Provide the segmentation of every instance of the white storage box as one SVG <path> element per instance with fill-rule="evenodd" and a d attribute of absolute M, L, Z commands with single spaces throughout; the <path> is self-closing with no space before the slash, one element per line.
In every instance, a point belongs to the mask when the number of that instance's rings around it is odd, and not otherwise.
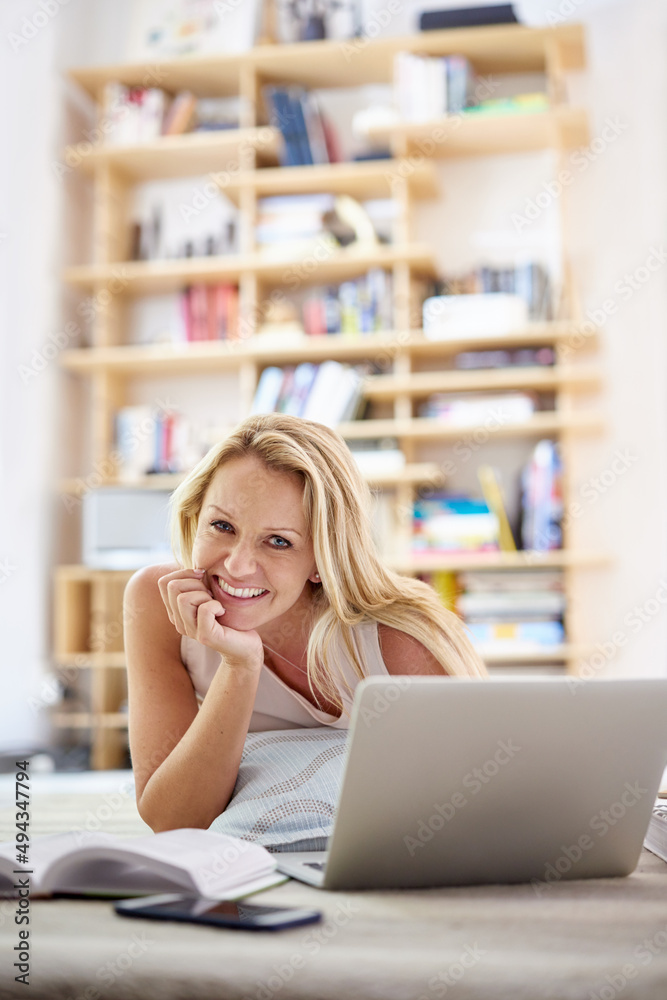
<path fill-rule="evenodd" d="M 503 293 L 487 293 L 438 296 L 426 299 L 423 305 L 423 325 L 424 335 L 430 340 L 443 340 L 461 337 L 485 337 L 491 335 L 501 336 L 522 328 L 528 323 L 528 310 L 526 301 L 518 295 Z"/>

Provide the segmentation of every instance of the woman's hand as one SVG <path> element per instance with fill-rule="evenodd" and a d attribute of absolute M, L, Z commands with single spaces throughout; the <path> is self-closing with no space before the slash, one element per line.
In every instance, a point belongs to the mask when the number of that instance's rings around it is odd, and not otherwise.
<path fill-rule="evenodd" d="M 203 581 L 204 570 L 180 569 L 159 578 L 158 586 L 170 620 L 178 632 L 220 652 L 227 662 L 232 662 L 245 667 L 258 667 L 263 663 L 263 649 L 260 635 L 255 631 L 239 631 L 221 624 L 225 611 L 220 602 L 215 600 Z"/>

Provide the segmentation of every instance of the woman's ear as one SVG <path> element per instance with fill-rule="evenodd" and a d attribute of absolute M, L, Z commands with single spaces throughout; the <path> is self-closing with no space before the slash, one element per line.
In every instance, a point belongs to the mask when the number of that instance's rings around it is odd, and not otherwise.
<path fill-rule="evenodd" d="M 316 571 L 314 571 L 309 577 L 308 579 L 312 582 L 317 584 L 321 583 L 321 579 L 320 574 Z"/>

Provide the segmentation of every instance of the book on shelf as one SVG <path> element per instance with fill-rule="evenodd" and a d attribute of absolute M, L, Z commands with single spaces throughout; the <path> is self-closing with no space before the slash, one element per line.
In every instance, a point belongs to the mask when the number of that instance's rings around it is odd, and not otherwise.
<path fill-rule="evenodd" d="M 106 126 L 102 131 L 105 143 L 109 145 L 130 145 L 143 143 L 154 139 L 162 134 L 162 128 L 168 102 L 167 95 L 160 88 L 130 87 L 111 81 L 104 85 L 102 100 L 102 113 Z"/>
<path fill-rule="evenodd" d="M 190 285 L 180 293 L 180 300 L 182 320 L 182 339 L 186 342 L 220 340 L 239 340 L 239 297 L 237 285 L 224 282 L 210 285 Z"/>
<path fill-rule="evenodd" d="M 182 91 L 176 95 L 166 112 L 164 118 L 162 130 L 162 135 L 179 135 L 190 131 L 195 122 L 197 99 L 190 91 Z"/>
<path fill-rule="evenodd" d="M 183 828 L 137 837 L 126 837 L 100 832 L 71 832 L 33 837 L 30 842 L 29 863 L 25 863 L 17 857 L 16 841 L 0 843 L 0 894 L 17 895 L 17 881 L 24 873 L 29 876 L 31 896 L 47 897 L 58 894 L 113 897 L 138 896 L 167 891 L 180 891 L 219 900 L 236 899 L 285 882 L 285 877 L 277 873 L 275 860 L 263 846 L 240 839 L 203 829 Z"/>
<path fill-rule="evenodd" d="M 550 648 L 562 645 L 565 641 L 565 632 L 562 622 L 554 620 L 519 621 L 501 622 L 479 622 L 465 623 L 471 639 L 481 655 L 490 656 L 496 653 L 507 655 L 530 652 L 544 652 Z"/>
<path fill-rule="evenodd" d="M 474 68 L 468 59 L 461 55 L 441 56 L 427 56 L 401 50 L 394 56 L 394 102 L 400 116 L 405 122 L 420 122 L 431 121 L 445 115 L 458 113 L 475 103 L 474 91 L 476 79 Z"/>
<path fill-rule="evenodd" d="M 644 841 L 644 847 L 663 860 L 667 862 L 667 803 L 662 798 L 658 798 L 654 806 Z"/>
<path fill-rule="evenodd" d="M 146 403 L 119 408 L 115 415 L 115 441 L 118 458 L 118 477 L 121 482 L 132 482 L 151 474 L 181 472 L 193 465 L 199 458 L 190 421 L 180 412 L 173 410 L 157 410 Z"/>
<path fill-rule="evenodd" d="M 363 367 L 355 367 L 332 360 L 328 360 L 320 364 L 305 362 L 297 366 L 267 367 L 260 377 L 251 407 L 251 415 L 273 412 L 281 412 L 302 417 L 333 427 L 344 421 L 354 419 L 362 399 Z"/>
<path fill-rule="evenodd" d="M 434 418 L 445 424 L 458 427 L 469 426 L 487 426 L 491 423 L 498 426 L 523 422 L 530 419 L 536 408 L 535 396 L 528 393 L 518 392 L 501 394 L 447 393 L 434 393 L 419 407 L 419 416 L 427 418 Z"/>
<path fill-rule="evenodd" d="M 424 329 L 431 328 L 433 337 L 437 337 L 440 328 L 442 337 L 458 335 L 455 331 L 457 325 L 465 334 L 510 332 L 530 322 L 541 322 L 553 319 L 553 292 L 551 279 L 545 267 L 535 260 L 502 267 L 498 266 L 482 265 L 462 274 L 450 275 L 432 283 L 433 291 L 424 306 Z"/>
<path fill-rule="evenodd" d="M 497 516 L 489 508 L 485 500 L 443 493 L 436 494 L 427 498 L 418 498 L 413 505 L 413 522 L 412 549 L 414 553 L 453 553 L 499 551 L 499 526 Z"/>
<path fill-rule="evenodd" d="M 548 367 L 556 364 L 556 355 L 554 349 L 548 345 L 541 347 L 529 348 L 477 350 L 459 352 L 454 359 L 454 367 L 459 370 L 479 370 L 512 367 Z"/>
<path fill-rule="evenodd" d="M 548 551 L 562 548 L 562 529 L 561 525 L 563 509 L 562 463 L 555 443 L 547 438 L 538 442 L 534 449 L 530 460 L 524 467 L 521 474 L 521 534 L 522 548 L 534 551 Z"/>
<path fill-rule="evenodd" d="M 561 569 L 537 569 L 502 571 L 483 571 L 469 570 L 461 571 L 458 575 L 458 583 L 462 590 L 469 593 L 483 592 L 487 593 L 500 592 L 511 592 L 530 593 L 534 591 L 563 591 L 563 579 Z"/>
<path fill-rule="evenodd" d="M 285 166 L 324 164 L 336 162 L 340 159 L 338 143 L 334 128 L 323 113 L 316 97 L 301 86 L 280 87 L 276 86 L 265 86 L 263 90 L 263 95 L 268 108 L 271 124 L 280 130 L 283 140 L 283 149 L 280 163 Z"/>
<path fill-rule="evenodd" d="M 391 273 L 380 268 L 371 268 L 366 274 L 336 286 L 311 289 L 304 299 L 302 306 L 303 325 L 307 335 L 314 336 L 339 333 L 351 337 L 393 329 L 393 282 Z"/>
<path fill-rule="evenodd" d="M 457 599 L 457 611 L 469 621 L 491 621 L 495 622 L 517 620 L 525 621 L 540 620 L 559 620 L 565 610 L 565 594 L 557 591 L 543 591 L 522 592 L 518 591 L 500 592 L 462 592 Z"/>
<path fill-rule="evenodd" d="M 499 538 L 501 551 L 516 551 L 516 543 L 509 522 L 498 474 L 491 466 L 482 464 L 478 468 L 478 477 L 484 498 L 490 510 L 494 512 L 498 520 L 499 528 Z"/>
<path fill-rule="evenodd" d="M 534 113 L 548 111 L 551 107 L 548 95 L 543 92 L 532 92 L 500 98 L 487 98 L 466 109 L 468 113 L 476 115 L 504 115 Z"/>
<path fill-rule="evenodd" d="M 324 219 L 326 215 L 334 210 L 336 199 L 333 194 L 323 193 L 312 194 L 280 195 L 265 197 L 258 200 L 255 239 L 259 248 L 292 241 L 302 241 L 316 238 L 326 230 Z"/>
<path fill-rule="evenodd" d="M 370 478 L 396 475 L 405 469 L 406 461 L 405 453 L 399 446 L 399 440 L 392 438 L 385 438 L 381 439 L 363 439 L 350 442 L 350 451 L 359 469 L 365 477 Z"/>

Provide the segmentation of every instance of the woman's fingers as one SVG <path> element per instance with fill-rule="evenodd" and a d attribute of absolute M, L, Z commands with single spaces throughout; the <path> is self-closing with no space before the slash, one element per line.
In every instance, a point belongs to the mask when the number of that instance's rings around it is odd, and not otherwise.
<path fill-rule="evenodd" d="M 209 616 L 215 621 L 215 616 L 221 616 L 225 614 L 223 606 L 207 592 L 189 591 L 177 595 L 176 600 L 177 616 L 182 625 L 182 633 L 192 638 L 200 639 L 199 633 L 201 629 L 202 620 L 201 609 L 205 606 Z M 207 631 L 211 630 L 207 622 Z M 177 627 L 180 632 L 181 628 Z"/>
<path fill-rule="evenodd" d="M 158 579 L 159 590 L 170 620 L 179 632 L 183 633 L 184 624 L 177 603 L 179 595 L 183 593 L 198 593 L 206 595 L 208 599 L 212 597 L 199 574 L 192 570 L 179 570 Z"/>

